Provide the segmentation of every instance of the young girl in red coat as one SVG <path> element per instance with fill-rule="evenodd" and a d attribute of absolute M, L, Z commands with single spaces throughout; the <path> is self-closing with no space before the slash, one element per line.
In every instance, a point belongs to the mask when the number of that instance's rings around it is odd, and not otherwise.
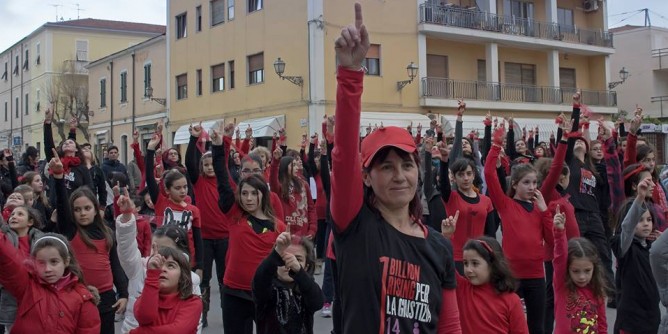
<path fill-rule="evenodd" d="M 530 333 L 544 333 L 545 290 L 544 255 L 543 242 L 552 243 L 552 218 L 543 197 L 537 186 L 537 173 L 531 164 L 518 164 L 512 168 L 510 183 L 507 196 L 503 191 L 496 172 L 501 147 L 504 128 L 500 127 L 495 131 L 492 147 L 487 157 L 484 171 L 490 197 L 499 214 L 500 218 L 503 223 L 503 248 L 514 276 L 519 279 L 518 294 L 524 299 L 527 311 L 527 320 Z"/>
<path fill-rule="evenodd" d="M 494 333 L 529 334 L 527 323 L 519 296 L 515 293 L 517 282 L 512 275 L 499 244 L 495 239 L 484 236 L 468 240 L 463 247 L 463 266 L 464 276 L 457 274 L 457 300 L 459 305 L 462 333 Z M 443 221 L 442 228 L 443 235 L 447 238 L 453 237 L 457 227 L 459 211 L 454 218 L 450 217 Z"/>
<path fill-rule="evenodd" d="M 86 287 L 82 273 L 67 241 L 63 236 L 56 234 L 47 234 L 36 240 L 31 250 L 31 265 L 27 265 L 26 259 L 11 243 L 4 234 L 0 236 L 0 282 L 5 290 L 16 298 L 18 305 L 17 316 L 10 333 L 67 333 L 100 334 L 100 318 L 96 306 L 97 296 Z"/>
<path fill-rule="evenodd" d="M 554 224 L 554 258 L 553 262 L 554 272 L 553 282 L 555 298 L 555 313 L 556 327 L 554 332 L 558 334 L 579 333 L 607 333 L 607 328 L 605 296 L 605 273 L 596 247 L 588 240 L 584 238 L 575 238 L 567 241 L 566 228 L 566 215 L 560 211 L 561 207 L 557 206 L 553 220 Z"/>
<path fill-rule="evenodd" d="M 130 331 L 131 334 L 152 333 L 197 333 L 198 326 L 202 310 L 202 300 L 197 296 L 193 295 L 193 283 L 191 279 L 191 272 L 189 261 L 183 252 L 171 247 L 164 247 L 149 259 L 147 274 L 144 287 L 140 296 L 135 303 L 134 314 L 139 327 Z"/>
<path fill-rule="evenodd" d="M 230 184 L 230 176 L 225 159 L 232 141 L 231 137 L 234 130 L 234 124 L 230 124 L 224 127 L 224 138 L 215 131 L 211 134 L 213 163 L 218 184 L 220 209 L 229 219 L 229 245 L 222 292 L 223 325 L 224 333 L 253 334 L 253 322 L 255 318 L 255 305 L 253 300 L 251 283 L 256 270 L 260 264 L 270 253 L 279 234 L 285 230 L 285 225 L 280 219 L 275 217 L 270 202 L 271 195 L 265 180 L 260 175 L 252 175 L 242 178 L 238 184 L 236 194 Z"/>

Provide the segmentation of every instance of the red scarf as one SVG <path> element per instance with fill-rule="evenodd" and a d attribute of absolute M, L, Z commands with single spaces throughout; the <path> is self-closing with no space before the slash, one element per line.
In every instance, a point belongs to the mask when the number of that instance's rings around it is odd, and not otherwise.
<path fill-rule="evenodd" d="M 66 156 L 61 158 L 60 158 L 63 165 L 64 170 L 64 174 L 68 174 L 73 166 L 74 167 L 81 165 L 81 161 L 79 157 L 75 156 Z"/>

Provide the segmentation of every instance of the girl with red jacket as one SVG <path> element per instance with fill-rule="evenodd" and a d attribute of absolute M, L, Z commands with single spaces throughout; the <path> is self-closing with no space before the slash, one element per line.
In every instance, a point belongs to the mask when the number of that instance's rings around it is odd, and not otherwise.
<path fill-rule="evenodd" d="M 49 333 L 54 332 L 65 333 L 100 334 L 100 318 L 96 305 L 96 296 L 86 287 L 81 270 L 67 241 L 63 236 L 56 234 L 47 234 L 36 240 L 31 250 L 32 265 L 27 266 L 24 258 L 14 247 L 4 234 L 0 236 L 0 266 L 4 269 L 0 270 L 0 283 L 6 291 L 15 297 L 18 303 L 17 316 L 11 331 L 13 333 Z"/>
<path fill-rule="evenodd" d="M 199 297 L 193 294 L 193 283 L 191 279 L 191 271 L 188 259 L 184 253 L 172 247 L 164 247 L 149 259 L 147 272 L 144 287 L 135 304 L 134 313 L 139 327 L 130 331 L 131 334 L 154 333 L 183 333 L 196 334 L 202 311 L 202 302 Z"/>
<path fill-rule="evenodd" d="M 100 293 L 100 301 L 98 308 L 100 314 L 102 334 L 114 334 L 114 327 L 115 313 L 123 314 L 128 300 L 127 279 L 120 264 L 114 238 L 111 230 L 105 223 L 98 208 L 99 204 L 94 193 L 87 187 L 78 188 L 69 197 L 69 203 L 64 181 L 64 169 L 61 161 L 55 153 L 49 164 L 49 169 L 55 180 L 55 189 L 58 231 L 66 237 L 72 244 L 72 251 L 78 258 L 81 265 L 82 271 L 86 278 Z M 116 300 L 114 285 L 120 298 Z"/>
<path fill-rule="evenodd" d="M 507 196 L 503 191 L 496 172 L 501 147 L 504 128 L 500 127 L 495 132 L 492 147 L 487 157 L 484 171 L 490 197 L 503 223 L 503 248 L 513 273 L 520 280 L 518 293 L 525 301 L 527 312 L 527 320 L 530 333 L 543 333 L 544 329 L 545 291 L 544 257 L 543 240 L 552 243 L 552 218 L 542 194 L 537 188 L 537 173 L 531 164 L 519 164 L 513 167 Z"/>
<path fill-rule="evenodd" d="M 260 264 L 270 253 L 279 234 L 285 231 L 285 225 L 280 219 L 275 217 L 270 202 L 270 192 L 265 180 L 260 176 L 254 174 L 241 179 L 237 188 L 236 196 L 230 184 L 230 175 L 225 162 L 231 142 L 235 124 L 230 124 L 224 127 L 223 138 L 215 131 L 211 134 L 213 163 L 217 180 L 219 195 L 219 205 L 221 210 L 229 219 L 229 244 L 225 274 L 223 279 L 222 300 L 224 333 L 253 334 L 253 322 L 255 318 L 255 305 L 253 300 L 251 283 L 256 270 Z"/>
<path fill-rule="evenodd" d="M 336 250 L 339 288 L 342 308 L 342 329 L 344 333 L 380 333 L 391 332 L 432 334 L 437 333 L 461 333 L 455 290 L 454 264 L 450 244 L 441 234 L 421 223 L 422 214 L 418 191 L 419 158 L 413 136 L 403 128 L 388 127 L 377 130 L 363 140 L 359 154 L 361 103 L 364 73 L 362 65 L 370 45 L 368 32 L 363 23 L 361 4 L 355 4 L 355 23 L 344 28 L 335 44 L 336 56 L 339 64 L 337 77 L 336 126 L 332 156 L 331 213 L 334 224 L 334 242 Z M 416 307 L 402 307 L 410 304 Z"/>
<path fill-rule="evenodd" d="M 145 159 L 146 174 L 146 180 L 148 191 L 155 208 L 157 226 L 168 225 L 172 224 L 177 225 L 187 231 L 191 256 L 190 260 L 196 273 L 202 277 L 203 258 L 201 230 L 201 216 L 199 208 L 188 202 L 189 187 L 187 177 L 177 168 L 173 168 L 164 174 L 163 180 L 164 186 L 164 191 L 161 190 L 154 176 L 154 159 L 155 151 L 161 140 L 159 134 L 154 134 L 147 146 L 147 151 Z"/>

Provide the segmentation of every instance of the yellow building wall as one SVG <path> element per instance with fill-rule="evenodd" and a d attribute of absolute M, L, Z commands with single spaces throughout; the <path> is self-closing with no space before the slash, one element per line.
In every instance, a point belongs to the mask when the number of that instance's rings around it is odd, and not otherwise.
<path fill-rule="evenodd" d="M 448 70 L 449 78 L 457 80 L 477 81 L 477 59 L 484 59 L 486 57 L 484 44 L 474 44 L 458 42 L 447 40 L 433 39 L 427 38 L 427 54 L 440 55 L 448 56 Z"/>

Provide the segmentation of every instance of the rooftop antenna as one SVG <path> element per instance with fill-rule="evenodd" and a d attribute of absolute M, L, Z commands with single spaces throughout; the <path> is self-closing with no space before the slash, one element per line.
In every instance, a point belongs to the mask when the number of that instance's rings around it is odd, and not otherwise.
<path fill-rule="evenodd" d="M 48 4 L 51 6 L 55 8 L 56 12 L 56 18 L 55 20 L 56 22 L 59 21 L 58 11 L 58 7 L 62 7 L 64 5 L 56 4 Z"/>
<path fill-rule="evenodd" d="M 84 11 L 86 9 L 82 9 L 81 10 L 80 5 L 79 3 L 75 3 L 77 4 L 73 4 L 76 6 L 77 10 L 77 19 L 80 19 L 80 11 Z"/>
<path fill-rule="evenodd" d="M 645 14 L 645 27 L 652 27 L 651 22 L 649 14 L 649 12 L 648 8 L 643 9 L 643 10 Z"/>

